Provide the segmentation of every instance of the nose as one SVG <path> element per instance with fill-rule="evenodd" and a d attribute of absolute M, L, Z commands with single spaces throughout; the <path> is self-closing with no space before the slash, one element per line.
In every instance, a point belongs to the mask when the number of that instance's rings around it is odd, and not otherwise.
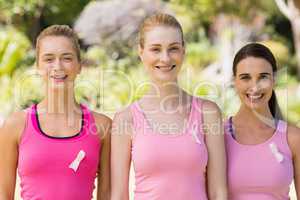
<path fill-rule="evenodd" d="M 254 93 L 260 90 L 261 88 L 261 84 L 259 80 L 254 80 L 253 82 L 252 80 L 250 91 Z"/>
<path fill-rule="evenodd" d="M 160 56 L 160 60 L 165 63 L 169 63 L 170 61 L 170 57 L 168 51 L 162 51 L 162 52 Z"/>
<path fill-rule="evenodd" d="M 62 69 L 62 65 L 59 58 L 55 59 L 56 60 L 52 63 L 52 67 L 54 71 L 58 71 Z"/>

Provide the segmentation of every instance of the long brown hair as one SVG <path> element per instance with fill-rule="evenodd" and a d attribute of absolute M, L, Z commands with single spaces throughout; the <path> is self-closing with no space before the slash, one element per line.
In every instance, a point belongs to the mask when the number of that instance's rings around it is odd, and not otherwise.
<path fill-rule="evenodd" d="M 272 68 L 273 74 L 276 74 L 277 70 L 277 65 L 276 60 L 270 49 L 263 45 L 259 43 L 249 43 L 240 49 L 236 54 L 234 58 L 233 65 L 233 75 L 236 76 L 237 68 L 238 63 L 242 60 L 248 57 L 253 57 L 262 58 L 269 62 L 270 63 Z M 273 89 L 272 94 L 272 95 L 268 103 L 272 116 L 276 119 L 283 119 L 283 118 L 277 99 L 277 98 L 275 93 Z"/>

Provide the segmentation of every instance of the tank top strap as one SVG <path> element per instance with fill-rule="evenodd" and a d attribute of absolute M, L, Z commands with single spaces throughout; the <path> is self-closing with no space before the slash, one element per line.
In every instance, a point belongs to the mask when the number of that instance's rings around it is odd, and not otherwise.
<path fill-rule="evenodd" d="M 277 126 L 277 130 L 279 133 L 286 134 L 287 132 L 287 122 L 283 121 L 284 120 L 279 120 Z"/>
<path fill-rule="evenodd" d="M 26 113 L 26 119 L 25 126 L 21 135 L 20 142 L 20 146 L 22 146 L 31 136 L 34 130 L 35 130 L 34 125 L 35 109 L 34 110 L 35 104 L 32 105 L 24 110 Z"/>
<path fill-rule="evenodd" d="M 95 119 L 92 112 L 88 107 L 89 106 L 83 105 L 85 104 L 80 104 L 81 110 L 83 114 L 82 120 L 85 120 L 83 121 L 84 127 L 82 128 L 86 131 L 83 132 L 94 135 L 98 135 L 99 127 L 97 127 L 97 125 L 95 121 Z"/>
<path fill-rule="evenodd" d="M 137 100 L 136 102 L 133 103 L 130 107 L 130 109 L 133 121 L 133 127 L 135 134 L 134 132 L 134 136 L 137 132 L 141 132 L 139 131 L 144 128 L 145 124 L 145 118 L 143 112 L 138 104 Z"/>
<path fill-rule="evenodd" d="M 191 109 L 192 119 L 197 121 L 197 123 L 202 123 L 202 117 L 203 119 L 202 112 L 202 101 L 201 99 L 196 97 L 192 97 L 192 105 Z"/>
<path fill-rule="evenodd" d="M 189 125 L 189 130 L 194 136 L 196 133 L 197 137 L 202 141 L 200 142 L 204 142 L 204 138 L 203 123 L 203 102 L 200 98 L 194 97 L 192 97 L 192 102 L 190 114 Z"/>
<path fill-rule="evenodd" d="M 286 154 L 291 158 L 292 158 L 292 154 L 288 143 L 287 130 L 288 126 L 287 122 L 283 121 L 284 120 L 279 120 L 277 124 L 276 133 L 276 137 L 274 137 L 273 142 L 278 145 L 281 151 Z"/>
<path fill-rule="evenodd" d="M 37 104 L 34 104 L 30 106 L 27 110 L 27 128 L 29 128 L 29 130 L 37 130 L 38 128 L 38 126 L 36 116 L 36 112 Z"/>
<path fill-rule="evenodd" d="M 286 139 L 287 141 L 287 123 L 285 121 L 279 120 L 278 121 L 276 125 L 276 129 L 274 134 L 275 134 L 274 140 L 279 140 L 276 142 L 280 142 L 281 143 L 285 141 Z"/>

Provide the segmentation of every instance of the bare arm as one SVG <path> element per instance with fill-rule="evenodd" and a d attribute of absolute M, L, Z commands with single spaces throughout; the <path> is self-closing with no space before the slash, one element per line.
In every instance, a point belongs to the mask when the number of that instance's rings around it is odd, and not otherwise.
<path fill-rule="evenodd" d="M 220 111 L 218 107 L 215 103 L 208 101 L 203 101 L 203 118 L 205 135 L 205 139 L 208 150 L 208 158 L 207 175 L 208 199 L 213 200 L 227 200 L 227 184 L 226 158 L 224 138 L 223 129 L 222 119 Z"/>
<path fill-rule="evenodd" d="M 292 126 L 289 126 L 288 129 L 288 142 L 292 153 L 294 170 L 294 181 L 297 199 L 300 200 L 300 129 L 296 127 Z"/>
<path fill-rule="evenodd" d="M 20 136 L 25 126 L 26 116 L 25 112 L 20 112 L 12 114 L 5 122 L 1 128 L 0 126 L 0 185 L 0 200 L 13 200 L 14 196 L 16 180 L 16 174 L 18 159 L 18 145 Z"/>
<path fill-rule="evenodd" d="M 131 158 L 131 145 L 132 125 L 132 121 L 131 114 L 129 109 L 115 115 L 113 122 L 112 134 L 111 165 L 112 190 L 112 196 L 111 200 L 129 200 L 129 177 Z"/>
<path fill-rule="evenodd" d="M 95 123 L 96 121 L 98 131 L 100 135 L 99 136 L 101 139 L 101 146 L 100 163 L 98 171 L 97 184 L 97 200 L 110 200 L 110 146 L 111 130 L 112 120 L 109 118 L 101 114 L 98 114 L 94 113 L 95 119 Z"/>

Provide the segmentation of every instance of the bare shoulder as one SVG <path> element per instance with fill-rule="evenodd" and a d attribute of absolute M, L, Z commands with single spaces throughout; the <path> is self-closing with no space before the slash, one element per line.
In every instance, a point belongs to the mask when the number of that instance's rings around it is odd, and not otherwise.
<path fill-rule="evenodd" d="M 204 125 L 203 128 L 204 133 L 206 133 L 205 137 L 206 139 L 211 138 L 216 138 L 217 135 L 221 136 L 223 132 L 222 128 L 223 128 L 221 111 L 220 110 L 217 104 L 209 100 L 203 100 L 202 98 L 202 107 L 203 125 Z M 209 137 L 212 136 L 214 137 Z"/>
<path fill-rule="evenodd" d="M 296 141 L 294 142 L 299 142 L 298 144 L 300 145 L 300 128 L 296 127 L 297 126 L 291 125 L 289 124 L 287 128 L 288 138 L 292 141 L 290 142 Z"/>
<path fill-rule="evenodd" d="M 111 118 L 101 113 L 100 113 L 93 111 L 92 113 L 95 120 L 96 126 L 100 137 L 103 139 L 110 133 L 112 122 Z"/>
<path fill-rule="evenodd" d="M 288 142 L 294 156 L 297 153 L 295 152 L 300 153 L 300 148 L 299 150 L 300 142 L 300 128 L 297 127 L 293 125 L 288 125 L 287 130 L 288 138 Z"/>
<path fill-rule="evenodd" d="M 106 125 L 110 125 L 112 122 L 111 118 L 101 113 L 93 111 L 92 113 L 97 124 L 99 123 L 102 124 Z"/>
<path fill-rule="evenodd" d="M 20 111 L 18 111 L 13 113 L 6 118 L 0 128 L 0 133 L 2 138 L 3 137 L 8 138 L 8 137 L 13 139 L 19 142 L 21 136 L 24 129 L 26 125 L 26 122 L 27 112 L 24 110 Z"/>
<path fill-rule="evenodd" d="M 113 118 L 114 123 L 122 122 L 126 121 L 127 122 L 132 122 L 133 120 L 130 106 L 127 107 L 121 110 L 116 112 L 114 116 L 114 120 Z"/>
<path fill-rule="evenodd" d="M 129 140 L 131 140 L 133 137 L 134 133 L 133 122 L 133 118 L 130 105 L 127 107 L 117 112 L 116 113 L 113 120 L 112 131 L 113 136 L 115 136 L 115 138 L 125 138 Z"/>
<path fill-rule="evenodd" d="M 220 109 L 216 103 L 212 101 L 204 99 L 201 99 L 202 105 L 203 114 L 220 114 Z"/>

